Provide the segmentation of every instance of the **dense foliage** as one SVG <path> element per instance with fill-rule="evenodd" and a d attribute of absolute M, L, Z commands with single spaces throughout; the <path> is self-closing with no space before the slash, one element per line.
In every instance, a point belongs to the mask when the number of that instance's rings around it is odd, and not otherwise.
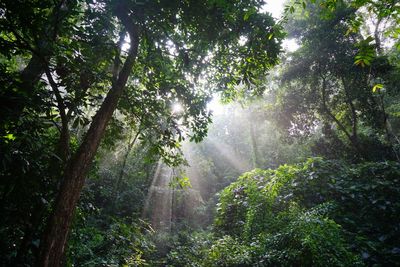
<path fill-rule="evenodd" d="M 280 127 L 285 129 L 290 137 L 298 138 L 315 135 L 319 131 L 323 136 L 314 149 L 319 154 L 334 158 L 341 157 L 375 160 L 385 159 L 398 160 L 398 143 L 395 137 L 398 133 L 390 125 L 397 122 L 398 118 L 387 111 L 393 109 L 396 105 L 391 98 L 396 98 L 399 90 L 398 83 L 392 83 L 398 80 L 398 62 L 390 59 L 391 52 L 384 54 L 374 51 L 382 48 L 370 45 L 373 56 L 367 66 L 363 66 L 357 63 L 358 54 L 362 50 L 360 42 L 364 42 L 362 33 L 349 31 L 357 12 L 353 7 L 340 2 L 333 11 L 327 13 L 325 9 L 317 4 L 309 5 L 302 15 L 296 15 L 288 22 L 288 30 L 290 35 L 301 43 L 301 47 L 296 51 L 287 57 L 280 79 L 282 86 L 277 92 L 277 104 L 274 111 L 277 120 Z M 379 82 L 381 89 L 376 89 Z M 372 36 L 367 43 L 373 41 Z"/>
<path fill-rule="evenodd" d="M 398 242 L 400 235 L 397 215 L 400 210 L 398 200 L 400 193 L 396 185 L 399 181 L 400 165 L 394 162 L 366 163 L 349 165 L 342 161 L 313 158 L 302 164 L 282 166 L 275 170 L 256 170 L 246 173 L 221 192 L 214 224 L 214 240 L 209 244 L 200 239 L 190 241 L 201 247 L 194 252 L 182 250 L 178 247 L 170 253 L 170 257 L 175 256 L 178 261 L 190 257 L 194 253 L 201 254 L 195 264 L 186 266 L 364 266 L 397 266 L 400 256 Z"/>

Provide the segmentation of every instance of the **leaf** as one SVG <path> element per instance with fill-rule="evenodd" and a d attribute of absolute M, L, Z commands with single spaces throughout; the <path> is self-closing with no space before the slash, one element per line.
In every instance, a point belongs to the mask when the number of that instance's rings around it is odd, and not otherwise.
<path fill-rule="evenodd" d="M 383 84 L 377 84 L 373 86 L 372 91 L 374 93 L 379 93 L 382 88 L 383 88 Z"/>
<path fill-rule="evenodd" d="M 247 21 L 250 17 L 252 15 L 255 13 L 256 13 L 256 9 L 253 8 L 245 12 L 244 17 L 243 16 L 244 21 Z"/>
<path fill-rule="evenodd" d="M 14 141 L 16 138 L 13 134 L 9 133 L 3 136 L 3 137 L 8 140 L 10 141 Z"/>

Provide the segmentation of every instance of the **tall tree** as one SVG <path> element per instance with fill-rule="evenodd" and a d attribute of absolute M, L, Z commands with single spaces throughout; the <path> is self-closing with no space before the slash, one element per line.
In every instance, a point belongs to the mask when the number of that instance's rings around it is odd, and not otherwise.
<path fill-rule="evenodd" d="M 312 134 L 320 126 L 324 128 L 335 128 L 344 141 L 359 158 L 368 158 L 375 157 L 379 154 L 385 158 L 390 158 L 394 155 L 378 153 L 371 154 L 365 150 L 372 143 L 360 132 L 360 127 L 368 128 L 374 133 L 376 138 L 384 132 L 385 126 L 384 113 L 378 99 L 372 89 L 372 80 L 386 73 L 391 67 L 388 61 L 374 62 L 372 70 L 353 63 L 360 50 L 359 42 L 362 38 L 360 34 L 348 32 L 350 22 L 353 18 L 356 10 L 343 3 L 332 10 L 328 10 L 318 4 L 310 4 L 305 11 L 307 15 L 293 19 L 289 24 L 289 30 L 293 37 L 298 38 L 303 46 L 287 60 L 287 68 L 283 71 L 282 81 L 287 88 L 279 92 L 283 110 L 278 113 L 283 126 L 290 131 L 292 135 L 303 135 Z M 386 150 L 385 145 L 381 143 L 381 151 Z"/>

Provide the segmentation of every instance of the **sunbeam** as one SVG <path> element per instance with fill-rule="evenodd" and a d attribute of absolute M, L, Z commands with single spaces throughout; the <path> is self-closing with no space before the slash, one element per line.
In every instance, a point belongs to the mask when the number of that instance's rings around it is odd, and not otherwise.
<path fill-rule="evenodd" d="M 169 185 L 171 181 L 173 173 L 172 169 L 164 164 L 160 159 L 157 165 L 156 170 L 153 177 L 152 183 L 149 189 L 147 199 L 146 199 L 142 215 L 143 218 L 148 218 L 153 228 L 157 230 L 164 230 L 169 231 L 171 230 L 172 208 L 172 190 Z"/>
<path fill-rule="evenodd" d="M 223 159 L 227 161 L 232 167 L 238 171 L 243 172 L 248 171 L 252 169 L 251 163 L 247 160 L 241 158 L 235 151 L 232 147 L 213 138 L 207 138 L 207 141 L 219 152 L 219 156 Z"/>

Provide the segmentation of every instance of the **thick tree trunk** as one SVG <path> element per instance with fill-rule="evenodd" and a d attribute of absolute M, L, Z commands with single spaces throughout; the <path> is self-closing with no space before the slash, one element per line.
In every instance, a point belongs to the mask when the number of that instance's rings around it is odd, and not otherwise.
<path fill-rule="evenodd" d="M 75 208 L 79 198 L 85 180 L 85 176 L 88 171 L 109 121 L 110 120 L 125 86 L 129 75 L 134 64 L 138 49 L 138 33 L 136 28 L 129 19 L 128 15 L 126 14 L 127 10 L 124 10 L 124 14 L 118 14 L 130 36 L 131 42 L 130 51 L 117 80 L 112 87 L 98 111 L 94 117 L 90 127 L 83 141 L 78 150 L 68 163 L 65 169 L 61 186 L 60 191 L 54 205 L 52 213 L 49 218 L 45 232 L 41 241 L 40 250 L 37 266 L 44 267 L 56 267 L 62 264 L 63 257 L 65 250 L 67 239 Z"/>

